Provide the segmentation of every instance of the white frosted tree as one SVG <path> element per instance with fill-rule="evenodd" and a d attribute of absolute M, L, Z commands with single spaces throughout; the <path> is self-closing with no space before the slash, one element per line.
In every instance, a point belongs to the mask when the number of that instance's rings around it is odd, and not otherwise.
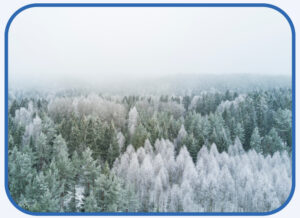
<path fill-rule="evenodd" d="M 25 132 L 23 136 L 23 145 L 29 145 L 31 142 L 30 143 L 31 139 L 33 144 L 35 144 L 36 143 L 38 138 L 41 133 L 42 129 L 42 121 L 39 116 L 36 116 L 25 128 Z"/>
<path fill-rule="evenodd" d="M 291 170 L 290 159 L 286 151 L 278 152 L 272 156 L 268 155 L 266 157 L 252 149 L 246 152 L 238 138 L 236 138 L 235 143 L 228 148 L 228 153 L 224 151 L 220 153 L 217 148 L 216 144 L 212 144 L 209 149 L 204 145 L 198 153 L 196 165 L 194 163 L 188 151 L 184 145 L 177 156 L 174 150 L 175 145 L 168 140 L 163 139 L 155 141 L 154 150 L 147 139 L 144 146 L 136 151 L 130 144 L 125 153 L 121 155 L 115 163 L 113 170 L 126 184 L 132 184 L 131 190 L 139 203 L 136 211 L 163 211 L 214 212 L 228 212 L 239 211 L 243 212 L 252 211 L 269 211 L 275 208 L 284 202 L 288 195 L 291 185 Z M 122 185 L 124 189 L 127 189 L 126 185 Z"/>
<path fill-rule="evenodd" d="M 145 153 L 151 155 L 152 157 L 153 153 L 153 148 L 149 140 L 147 138 L 144 145 Z"/>
<path fill-rule="evenodd" d="M 154 171 L 153 166 L 151 161 L 151 157 L 147 155 L 144 160 L 141 166 L 140 170 L 139 185 L 139 193 L 141 205 L 141 210 L 143 211 L 147 211 L 149 210 L 150 198 L 150 192 L 152 191 L 154 183 Z"/>
<path fill-rule="evenodd" d="M 128 116 L 128 127 L 130 135 L 132 136 L 134 133 L 138 123 L 138 117 L 139 117 L 138 113 L 136 109 L 136 107 L 134 107 L 130 109 Z"/>
<path fill-rule="evenodd" d="M 237 137 L 236 137 L 233 145 L 230 145 L 228 149 L 228 154 L 231 155 L 241 155 L 245 152 L 241 143 L 240 139 Z"/>
<path fill-rule="evenodd" d="M 121 133 L 123 132 L 118 132 L 117 135 L 118 144 L 119 146 L 119 150 L 122 151 L 125 143 L 125 138 L 123 134 Z"/>

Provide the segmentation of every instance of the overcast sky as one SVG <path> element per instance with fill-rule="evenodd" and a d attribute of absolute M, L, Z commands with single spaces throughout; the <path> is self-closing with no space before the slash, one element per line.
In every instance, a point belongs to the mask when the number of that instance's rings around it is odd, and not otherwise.
<path fill-rule="evenodd" d="M 291 75 L 291 32 L 288 23 L 283 16 L 274 10 L 266 8 L 33 8 L 24 11 L 16 17 L 11 26 L 9 33 L 9 80 L 11 87 L 26 86 L 67 86 L 71 84 L 95 84 L 120 79 L 126 81 L 127 78 L 156 77 L 174 74 L 229 74 L 242 73 Z"/>

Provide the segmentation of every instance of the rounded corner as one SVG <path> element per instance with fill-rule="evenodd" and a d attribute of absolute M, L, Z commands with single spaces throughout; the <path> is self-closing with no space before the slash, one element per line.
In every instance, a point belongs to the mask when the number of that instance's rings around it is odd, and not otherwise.
<path fill-rule="evenodd" d="M 294 178 L 293 178 L 291 190 L 289 194 L 289 195 L 285 201 L 282 205 L 275 209 L 264 213 L 266 215 L 272 215 L 277 213 L 281 211 L 289 204 L 292 199 L 294 195 L 295 189 L 295 183 Z"/>
<path fill-rule="evenodd" d="M 276 11 L 282 15 L 288 23 L 290 27 L 292 33 L 292 37 L 295 38 L 295 27 L 293 22 L 289 15 L 282 9 L 279 7 L 272 4 L 267 4 L 267 3 L 265 4 L 261 4 L 263 7 L 268 8 L 269 8 Z"/>
<path fill-rule="evenodd" d="M 7 36 L 8 36 L 9 29 L 13 21 L 17 16 L 18 15 L 22 12 L 30 8 L 38 7 L 38 4 L 34 3 L 32 4 L 28 4 L 21 7 L 14 12 L 9 18 L 6 24 L 5 29 L 5 40 L 7 40 Z"/>
<path fill-rule="evenodd" d="M 30 215 L 37 215 L 34 212 L 27 210 L 23 208 L 19 205 L 16 202 L 13 198 L 10 193 L 10 191 L 8 187 L 8 183 L 6 181 L 5 186 L 5 192 L 7 197 L 12 205 L 19 211 L 25 214 Z"/>

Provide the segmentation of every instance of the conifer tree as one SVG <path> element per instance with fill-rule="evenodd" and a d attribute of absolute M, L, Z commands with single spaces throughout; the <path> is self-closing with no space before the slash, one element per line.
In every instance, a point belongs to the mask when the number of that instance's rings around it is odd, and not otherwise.
<path fill-rule="evenodd" d="M 15 115 L 15 112 L 18 108 L 18 104 L 16 100 L 14 99 L 9 108 L 9 112 L 12 117 L 16 116 Z"/>
<path fill-rule="evenodd" d="M 89 196 L 85 199 L 84 210 L 84 212 L 100 212 L 99 207 L 97 205 L 96 198 L 93 191 L 91 191 Z"/>
<path fill-rule="evenodd" d="M 72 165 L 72 178 L 70 182 L 70 200 L 68 204 L 68 211 L 75 212 L 77 211 L 78 207 L 77 207 L 79 202 L 77 198 L 77 194 L 76 190 L 77 184 L 79 184 L 80 175 L 82 174 L 81 167 L 82 161 L 76 151 L 74 151 L 71 161 Z"/>
<path fill-rule="evenodd" d="M 256 127 L 253 131 L 250 142 L 250 145 L 251 149 L 256 149 L 254 150 L 258 153 L 262 153 L 263 151 L 262 145 L 261 143 L 261 139 L 258 128 Z"/>
<path fill-rule="evenodd" d="M 116 158 L 119 157 L 120 153 L 120 150 L 117 137 L 116 132 L 114 132 L 114 134 L 112 136 L 110 146 L 108 152 L 108 163 L 111 168 Z"/>
<path fill-rule="evenodd" d="M 95 185 L 95 182 L 97 175 L 100 171 L 100 170 L 92 156 L 92 152 L 88 146 L 85 151 L 82 154 L 81 170 L 82 174 L 82 184 L 84 188 L 84 193 L 83 206 L 84 209 L 85 205 L 85 199 L 90 195 L 90 191 L 92 190 Z"/>
<path fill-rule="evenodd" d="M 285 149 L 286 147 L 283 142 L 281 138 L 279 136 L 275 128 L 272 128 L 268 134 L 268 135 L 265 136 L 262 143 L 263 145 L 264 154 L 269 154 L 273 155 L 276 151 L 281 151 Z"/>
<path fill-rule="evenodd" d="M 110 173 L 110 171 L 108 163 L 105 163 L 105 165 L 100 176 L 97 179 L 95 185 L 95 194 L 98 204 L 99 207 L 101 211 L 105 211 L 109 212 L 118 210 L 118 205 L 120 188 L 119 184 L 115 176 Z"/>
<path fill-rule="evenodd" d="M 92 119 L 88 119 L 86 131 L 86 135 L 85 142 L 86 146 L 87 146 L 92 149 L 94 146 L 95 140 L 96 136 L 95 138 L 95 133 L 94 124 Z"/>
<path fill-rule="evenodd" d="M 70 154 L 73 154 L 74 151 L 78 151 L 83 152 L 81 151 L 80 150 L 80 146 L 81 142 L 80 131 L 78 126 L 76 122 L 74 120 L 71 128 L 70 139 L 68 143 L 68 147 Z"/>
<path fill-rule="evenodd" d="M 51 148 L 47 143 L 47 139 L 45 134 L 44 133 L 40 133 L 40 134 L 38 137 L 35 145 L 36 155 L 37 163 L 36 161 L 37 166 L 36 166 L 38 170 L 42 170 L 46 165 L 49 161 L 49 159 L 51 156 Z"/>
<path fill-rule="evenodd" d="M 29 185 L 31 180 L 35 173 L 33 168 L 32 167 L 32 163 L 30 154 L 20 152 L 17 147 L 14 147 L 9 156 L 8 161 L 8 169 L 9 183 L 9 187 L 10 193 L 14 200 L 18 202 L 20 198 L 20 196 L 25 193 L 24 192 L 25 188 Z"/>
<path fill-rule="evenodd" d="M 71 182 L 74 178 L 72 164 L 70 159 L 69 158 L 68 149 L 65 141 L 60 134 L 55 138 L 53 147 L 54 151 L 54 157 L 52 160 L 50 167 L 56 169 L 57 169 L 58 173 L 58 181 L 60 181 L 60 187 L 62 187 L 62 191 L 60 194 L 60 206 L 61 210 L 65 211 L 66 209 L 65 200 L 67 195 L 71 189 Z"/>
<path fill-rule="evenodd" d="M 242 144 L 246 141 L 244 141 L 245 139 L 245 135 L 243 125 L 242 127 L 241 123 L 237 123 L 236 128 L 235 126 L 233 130 L 234 134 L 233 134 L 235 139 L 237 136 L 240 140 Z"/>
<path fill-rule="evenodd" d="M 123 212 L 137 212 L 139 207 L 138 197 L 137 197 L 136 193 L 132 184 L 126 184 L 123 190 L 121 189 L 119 201 L 118 206 L 122 213 Z"/>

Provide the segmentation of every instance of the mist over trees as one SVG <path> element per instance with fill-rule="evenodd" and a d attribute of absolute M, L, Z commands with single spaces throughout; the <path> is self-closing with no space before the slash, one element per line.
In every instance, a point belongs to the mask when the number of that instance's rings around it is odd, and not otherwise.
<path fill-rule="evenodd" d="M 292 139 L 292 91 L 285 81 L 274 77 L 270 82 L 269 78 L 256 83 L 254 79 L 240 84 L 229 82 L 219 86 L 219 82 L 211 80 L 203 81 L 186 79 L 177 86 L 161 81 L 154 86 L 155 92 L 145 90 L 141 93 L 137 91 L 134 95 L 123 92 L 116 94 L 78 89 L 56 91 L 10 90 L 9 94 L 8 135 L 8 178 L 10 194 L 17 204 L 28 211 L 49 212 L 243 212 L 261 212 L 276 209 L 285 202 L 290 192 L 292 179 L 291 161 Z M 158 88 L 158 84 L 166 84 Z M 235 81 L 243 80 L 238 77 Z M 205 81 L 209 87 L 204 86 Z"/>

